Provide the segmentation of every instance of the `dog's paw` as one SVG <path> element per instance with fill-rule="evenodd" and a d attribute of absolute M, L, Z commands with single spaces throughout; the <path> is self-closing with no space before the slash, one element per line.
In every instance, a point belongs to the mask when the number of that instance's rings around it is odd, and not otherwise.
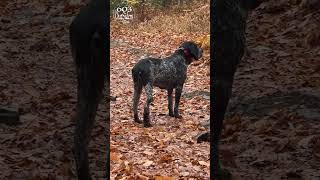
<path fill-rule="evenodd" d="M 144 123 L 139 119 L 134 119 L 135 122 L 140 124 Z"/>
<path fill-rule="evenodd" d="M 144 123 L 144 127 L 147 128 L 151 127 L 153 126 L 149 123 Z"/>
<path fill-rule="evenodd" d="M 170 113 L 169 111 L 169 116 L 174 117 L 175 117 L 174 113 Z"/>
<path fill-rule="evenodd" d="M 135 115 L 134 120 L 135 122 L 141 124 L 143 122 L 138 118 L 140 117 L 136 117 Z"/>
<path fill-rule="evenodd" d="M 232 175 L 230 171 L 224 168 L 220 168 L 219 172 L 218 170 L 217 180 L 230 180 L 232 179 Z"/>
<path fill-rule="evenodd" d="M 174 117 L 180 119 L 182 119 L 182 116 L 178 114 L 175 114 Z"/>
<path fill-rule="evenodd" d="M 145 128 L 152 127 L 151 123 L 150 122 L 150 118 L 147 116 L 145 116 L 143 120 L 144 120 L 143 123 Z"/>

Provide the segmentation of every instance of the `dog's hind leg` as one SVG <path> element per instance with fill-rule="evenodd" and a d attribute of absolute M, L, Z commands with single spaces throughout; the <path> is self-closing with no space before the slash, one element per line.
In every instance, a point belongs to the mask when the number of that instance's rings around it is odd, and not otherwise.
<path fill-rule="evenodd" d="M 102 94 L 106 80 L 107 68 L 106 52 L 107 44 L 105 40 L 105 29 L 101 28 L 97 28 L 94 32 L 87 32 L 82 27 L 82 19 L 78 17 L 73 22 L 70 27 L 70 40 L 72 51 L 72 55 L 76 65 L 77 78 L 78 82 L 77 89 L 76 122 L 76 125 L 74 139 L 74 146 L 73 151 L 75 158 L 77 175 L 79 180 L 87 180 L 91 179 L 89 169 L 88 150 L 88 146 L 90 139 L 90 135 L 94 124 L 97 108 L 99 103 L 102 98 Z"/>
<path fill-rule="evenodd" d="M 104 87 L 106 70 L 106 62 L 104 53 L 105 49 L 103 45 L 100 44 L 102 36 L 98 35 L 98 31 L 94 34 L 91 42 L 91 48 L 86 52 L 81 52 L 77 49 L 78 44 L 74 43 L 73 39 L 74 35 L 71 28 L 71 42 L 73 46 L 74 50 L 74 55 L 77 66 L 78 84 L 78 100 L 76 110 L 76 125 L 74 141 L 74 153 L 76 162 L 78 178 L 81 179 L 86 180 L 90 179 L 88 156 L 88 146 L 92 129 L 94 124 L 97 108 L 100 101 L 102 97 L 102 92 Z"/>
<path fill-rule="evenodd" d="M 174 117 L 173 108 L 173 104 L 172 95 L 173 89 L 169 89 L 167 90 L 168 92 L 168 104 L 169 116 Z"/>
<path fill-rule="evenodd" d="M 179 113 L 179 104 L 180 100 L 183 87 L 183 85 L 180 85 L 176 87 L 175 92 L 175 102 L 174 113 L 174 117 L 178 118 L 182 118 L 181 114 L 180 116 Z"/>
<path fill-rule="evenodd" d="M 151 127 L 150 118 L 150 113 L 149 109 L 150 109 L 149 107 L 153 100 L 152 93 L 153 95 L 153 90 L 152 83 L 150 82 L 146 84 L 145 89 L 146 94 L 147 98 L 146 103 L 144 107 L 144 127 Z"/>
<path fill-rule="evenodd" d="M 138 112 L 138 108 L 140 97 L 141 97 L 142 89 L 143 85 L 138 82 L 134 82 L 134 89 L 133 104 L 134 117 L 134 121 L 138 123 L 142 123 L 142 122 L 139 118 Z"/>

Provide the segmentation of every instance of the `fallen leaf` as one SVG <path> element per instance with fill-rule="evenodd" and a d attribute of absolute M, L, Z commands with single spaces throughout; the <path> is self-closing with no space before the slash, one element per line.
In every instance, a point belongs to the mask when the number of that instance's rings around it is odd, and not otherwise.
<path fill-rule="evenodd" d="M 147 160 L 146 160 L 144 164 L 143 165 L 143 166 L 147 167 L 153 164 L 153 161 Z"/>
<path fill-rule="evenodd" d="M 174 180 L 174 178 L 169 176 L 155 176 L 155 180 Z"/>
<path fill-rule="evenodd" d="M 113 152 L 111 152 L 110 155 L 110 160 L 116 163 L 122 162 L 121 161 L 121 154 Z"/>
<path fill-rule="evenodd" d="M 198 162 L 200 165 L 209 167 L 210 165 L 210 164 L 204 161 L 198 161 Z"/>

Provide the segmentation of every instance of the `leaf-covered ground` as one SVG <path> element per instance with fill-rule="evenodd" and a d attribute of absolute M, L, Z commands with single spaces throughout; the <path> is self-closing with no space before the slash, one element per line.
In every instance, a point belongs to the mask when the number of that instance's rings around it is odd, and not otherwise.
<path fill-rule="evenodd" d="M 234 94 L 229 108 L 231 112 L 225 124 L 223 135 L 222 155 L 226 166 L 230 169 L 237 179 L 256 180 L 265 179 L 296 179 L 315 180 L 320 178 L 320 52 L 319 40 L 320 16 L 319 12 L 298 5 L 300 1 L 276 1 L 272 0 L 262 4 L 249 18 L 247 35 L 250 57 L 244 57 L 237 72 L 233 90 Z"/>
<path fill-rule="evenodd" d="M 74 173 L 75 167 L 71 150 L 73 143 L 74 121 L 72 117 L 76 101 L 76 77 L 69 47 L 69 37 L 68 28 L 72 18 L 78 11 L 78 6 L 71 6 L 65 2 L 52 0 L 48 1 L 24 0 L 16 1 L 1 1 L 0 38 L 0 105 L 7 107 L 13 106 L 21 109 L 21 125 L 11 126 L 0 124 L 0 164 L 1 168 L 0 179 L 75 179 Z M 106 144 L 104 135 L 106 131 L 106 123 L 103 119 L 106 109 L 100 108 L 95 126 L 92 135 L 92 139 L 90 147 L 90 163 L 94 179 L 102 179 L 105 172 Z"/>
<path fill-rule="evenodd" d="M 207 35 L 209 32 L 202 34 L 198 32 L 190 33 L 180 33 L 176 31 L 166 31 L 156 26 L 151 26 L 147 23 L 145 27 L 139 28 L 132 28 L 129 26 L 115 24 L 112 28 L 111 37 L 111 95 L 117 96 L 117 100 L 111 103 L 111 179 L 209 179 L 209 143 L 197 144 L 194 138 L 202 129 L 198 124 L 209 119 L 209 96 L 183 96 L 180 103 L 180 108 L 183 119 L 179 120 L 168 116 L 166 91 L 154 87 L 154 100 L 151 107 L 151 120 L 153 127 L 149 128 L 145 128 L 140 124 L 134 123 L 132 108 L 133 86 L 131 71 L 132 67 L 137 63 L 140 57 L 144 55 L 148 55 L 156 57 L 164 57 L 173 53 L 179 46 L 184 41 L 197 39 L 200 35 Z M 210 67 L 208 64 L 209 56 L 209 51 L 205 51 L 204 57 L 198 62 L 196 62 L 188 67 L 188 78 L 184 87 L 184 94 L 201 91 L 209 93 Z M 140 118 L 142 118 L 143 105 L 145 104 L 145 96 L 144 91 L 139 105 Z M 179 28 L 179 24 L 174 25 Z"/>

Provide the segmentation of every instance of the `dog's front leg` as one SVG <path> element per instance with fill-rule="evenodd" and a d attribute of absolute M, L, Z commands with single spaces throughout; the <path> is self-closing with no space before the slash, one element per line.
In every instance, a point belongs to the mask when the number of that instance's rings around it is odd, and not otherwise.
<path fill-rule="evenodd" d="M 144 109 L 144 127 L 151 127 L 150 118 L 150 116 L 149 107 L 153 100 L 152 94 L 153 90 L 152 83 L 150 82 L 146 84 L 145 89 L 147 98 L 146 103 Z"/>
<path fill-rule="evenodd" d="M 217 76 L 217 77 L 214 81 L 214 83 L 213 88 L 215 92 L 213 96 L 213 98 L 215 101 L 215 105 L 213 108 L 213 134 L 212 132 L 213 138 L 213 146 L 210 153 L 211 154 L 213 155 L 213 163 L 211 166 L 211 170 L 213 178 L 214 179 L 229 179 L 231 175 L 225 170 L 220 167 L 219 158 L 219 143 L 221 132 L 223 127 L 223 123 L 224 117 L 229 100 L 231 96 L 233 80 L 233 75 L 231 76 L 227 75 L 223 75 L 221 76 Z M 225 76 L 229 77 L 231 78 L 225 78 L 227 77 Z M 235 71 L 234 69 L 233 72 Z"/>
<path fill-rule="evenodd" d="M 182 118 L 181 114 L 180 116 L 179 113 L 179 104 L 180 100 L 183 87 L 183 83 L 182 85 L 178 85 L 175 90 L 175 102 L 174 113 L 174 117 L 178 118 Z"/>
<path fill-rule="evenodd" d="M 173 109 L 173 105 L 172 96 L 173 89 L 171 88 L 172 89 L 168 89 L 168 102 L 169 116 L 174 117 Z"/>

